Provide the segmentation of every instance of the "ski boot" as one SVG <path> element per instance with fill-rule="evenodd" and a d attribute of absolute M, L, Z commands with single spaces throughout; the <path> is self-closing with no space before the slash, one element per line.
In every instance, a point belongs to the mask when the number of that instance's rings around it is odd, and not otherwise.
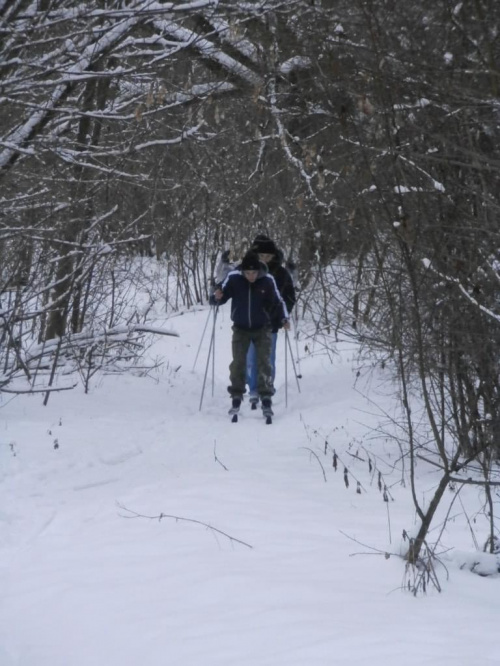
<path fill-rule="evenodd" d="M 251 408 L 251 410 L 256 410 L 259 402 L 259 397 L 255 395 L 250 395 L 249 400 Z"/>
<path fill-rule="evenodd" d="M 272 418 L 274 414 L 272 410 L 272 403 L 271 398 L 263 398 L 261 402 L 262 402 L 262 412 L 267 424 L 272 424 Z"/>
<path fill-rule="evenodd" d="M 232 417 L 231 421 L 234 423 L 238 422 L 238 414 L 240 409 L 241 403 L 241 398 L 233 397 L 232 400 L 232 406 L 228 413 L 232 416 Z"/>

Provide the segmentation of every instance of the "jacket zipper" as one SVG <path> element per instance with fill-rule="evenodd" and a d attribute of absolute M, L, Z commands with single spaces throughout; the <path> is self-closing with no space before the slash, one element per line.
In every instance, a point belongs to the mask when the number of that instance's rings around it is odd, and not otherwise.
<path fill-rule="evenodd" d="M 248 308 L 248 312 L 249 328 L 252 328 L 251 309 L 251 283 L 249 283 L 249 287 Z"/>

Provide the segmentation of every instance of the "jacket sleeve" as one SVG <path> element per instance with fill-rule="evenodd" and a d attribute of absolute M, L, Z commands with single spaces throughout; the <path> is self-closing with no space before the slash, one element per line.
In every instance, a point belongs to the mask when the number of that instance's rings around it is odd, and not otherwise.
<path fill-rule="evenodd" d="M 233 280 L 234 276 L 228 275 L 222 284 L 220 288 L 223 292 L 223 296 L 218 302 L 219 306 L 223 304 L 233 297 L 233 286 L 234 288 Z"/>
<path fill-rule="evenodd" d="M 289 319 L 289 314 L 285 302 L 282 297 L 276 283 L 275 279 L 270 275 L 269 285 L 270 297 L 271 301 L 270 316 L 272 331 L 274 333 L 278 331 L 283 326 L 283 322 Z"/>
<path fill-rule="evenodd" d="M 233 293 L 233 283 L 230 276 L 228 276 L 221 285 L 217 285 L 216 288 L 221 289 L 223 293 L 222 299 L 217 300 L 213 293 L 209 299 L 209 305 L 222 305 L 228 301 L 232 297 Z"/>
<path fill-rule="evenodd" d="M 226 251 L 222 256 L 219 261 L 216 268 L 214 280 L 216 286 L 217 286 L 219 289 L 226 279 L 229 273 L 234 270 L 235 264 L 229 262 L 228 258 L 229 254 L 229 251 Z"/>

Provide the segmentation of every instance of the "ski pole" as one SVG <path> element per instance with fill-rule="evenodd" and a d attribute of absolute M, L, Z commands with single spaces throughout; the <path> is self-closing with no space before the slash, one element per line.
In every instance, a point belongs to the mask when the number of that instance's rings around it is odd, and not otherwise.
<path fill-rule="evenodd" d="M 193 365 L 192 371 L 194 371 L 204 338 L 205 334 L 211 314 L 212 314 L 212 307 L 210 307 L 206 321 L 200 341 L 196 355 Z"/>
<path fill-rule="evenodd" d="M 289 338 L 288 331 L 286 331 L 286 340 L 289 350 L 293 368 L 299 393 L 301 393 L 300 382 L 299 384 L 299 379 L 295 365 L 295 361 L 293 355 L 292 347 Z"/>
<path fill-rule="evenodd" d="M 297 309 L 293 312 L 294 317 L 295 333 L 294 335 L 296 352 L 296 364 L 298 372 L 298 379 L 302 378 L 300 360 L 299 348 L 298 343 L 298 313 Z"/>
<path fill-rule="evenodd" d="M 288 351 L 286 339 L 287 339 L 288 331 L 285 331 L 286 334 L 285 339 L 285 406 L 287 409 L 288 405 Z"/>
<path fill-rule="evenodd" d="M 218 306 L 214 306 L 216 307 L 214 314 L 214 318 L 211 338 L 208 353 L 206 366 L 204 376 L 202 391 L 200 399 L 199 410 L 201 411 L 204 395 L 209 366 L 210 364 L 210 359 L 212 351 L 215 333 L 215 327 L 217 314 Z"/>
<path fill-rule="evenodd" d="M 214 318 L 212 338 L 212 390 L 211 394 L 214 398 L 214 388 L 215 358 L 215 337 L 216 323 L 218 311 L 218 307 L 217 305 L 214 314 Z"/>

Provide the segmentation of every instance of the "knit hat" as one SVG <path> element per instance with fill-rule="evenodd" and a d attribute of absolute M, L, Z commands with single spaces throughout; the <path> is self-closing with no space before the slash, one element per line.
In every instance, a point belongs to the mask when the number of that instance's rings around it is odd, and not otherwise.
<path fill-rule="evenodd" d="M 257 252 L 249 251 L 244 257 L 241 263 L 241 270 L 245 271 L 246 270 L 261 270 L 261 265 Z"/>
<path fill-rule="evenodd" d="M 259 234 L 255 237 L 254 242 L 254 244 L 256 244 L 261 241 L 270 241 L 271 239 L 268 235 L 264 234 Z"/>
<path fill-rule="evenodd" d="M 252 247 L 252 250 L 258 253 L 263 254 L 271 254 L 276 255 L 278 252 L 277 248 L 275 244 L 272 240 L 267 237 L 260 235 L 262 236 L 257 236 Z"/>

